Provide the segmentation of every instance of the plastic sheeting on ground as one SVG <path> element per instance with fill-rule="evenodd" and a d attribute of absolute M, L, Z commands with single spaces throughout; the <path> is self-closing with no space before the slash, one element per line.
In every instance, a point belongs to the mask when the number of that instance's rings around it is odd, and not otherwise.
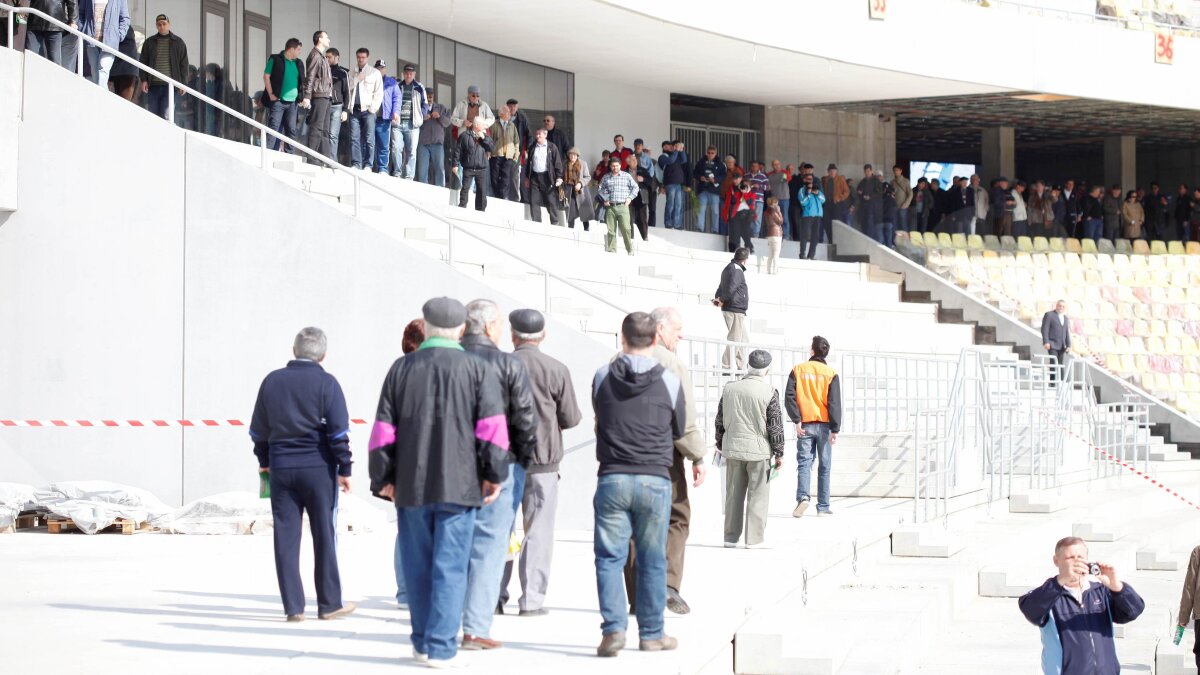
<path fill-rule="evenodd" d="M 0 483 L 0 531 L 4 530 L 13 525 L 18 514 L 25 510 L 33 508 L 32 504 L 35 490 L 33 486 L 14 483 Z"/>
<path fill-rule="evenodd" d="M 115 483 L 100 481 L 70 481 L 54 483 L 34 491 L 34 503 L 55 515 L 71 519 L 79 530 L 87 534 L 93 534 L 112 524 L 119 518 L 129 519 L 137 523 L 149 522 L 152 527 L 160 526 L 173 510 L 148 491 Z"/>
<path fill-rule="evenodd" d="M 163 531 L 178 534 L 270 534 L 273 530 L 273 521 L 269 499 L 263 499 L 251 492 L 227 492 L 195 500 L 174 511 L 160 526 Z M 358 533 L 391 530 L 395 527 L 388 524 L 386 513 L 381 509 L 352 494 L 340 493 L 339 498 L 337 531 Z"/>

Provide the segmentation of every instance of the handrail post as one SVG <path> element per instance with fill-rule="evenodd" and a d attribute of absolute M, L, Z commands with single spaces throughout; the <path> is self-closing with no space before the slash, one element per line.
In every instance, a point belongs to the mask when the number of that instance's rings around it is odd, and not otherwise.
<path fill-rule="evenodd" d="M 7 17 L 6 26 L 6 35 L 7 39 L 6 44 L 10 49 L 15 49 L 13 44 L 14 38 L 14 21 L 16 13 L 10 11 Z"/>
<path fill-rule="evenodd" d="M 448 230 L 447 245 L 447 261 L 452 267 L 454 263 L 454 247 L 456 226 L 450 222 L 447 229 Z"/>
<path fill-rule="evenodd" d="M 357 174 L 353 178 L 353 201 L 352 214 L 356 217 L 359 215 L 361 199 L 361 190 L 360 183 L 361 179 Z"/>
<path fill-rule="evenodd" d="M 82 78 L 84 74 L 84 53 L 86 45 L 84 41 L 77 36 L 74 36 L 74 40 L 76 41 L 77 45 L 76 63 L 77 73 Z M 67 36 L 70 37 L 69 33 Z"/>
<path fill-rule="evenodd" d="M 268 168 L 268 137 L 265 128 L 260 130 L 260 138 L 261 168 L 265 170 Z"/>
<path fill-rule="evenodd" d="M 175 98 L 178 92 L 174 89 L 173 85 L 167 84 L 167 117 L 168 121 L 172 126 L 176 125 L 175 112 Z"/>
<path fill-rule="evenodd" d="M 550 274 L 548 270 L 543 270 L 544 284 L 544 311 L 549 315 L 551 308 Z"/>

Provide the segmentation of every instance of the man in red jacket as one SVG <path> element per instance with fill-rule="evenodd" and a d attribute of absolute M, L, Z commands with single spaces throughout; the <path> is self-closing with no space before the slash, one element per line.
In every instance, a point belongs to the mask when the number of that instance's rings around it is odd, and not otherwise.
<path fill-rule="evenodd" d="M 755 216 L 757 196 L 752 188 L 752 184 L 736 175 L 733 182 L 726 193 L 722 213 L 724 219 L 729 223 L 728 234 L 728 243 L 730 252 L 736 251 L 741 240 L 743 246 L 753 255 L 752 229 Z"/>

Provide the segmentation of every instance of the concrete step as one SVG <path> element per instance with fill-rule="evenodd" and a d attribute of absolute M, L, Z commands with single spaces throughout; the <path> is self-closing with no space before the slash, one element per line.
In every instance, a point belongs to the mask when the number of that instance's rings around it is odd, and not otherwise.
<path fill-rule="evenodd" d="M 1197 671 L 1196 658 L 1192 651 L 1195 640 L 1193 628 L 1189 627 L 1185 632 L 1180 644 L 1176 646 L 1173 642 L 1173 629 L 1171 633 L 1171 638 L 1165 638 L 1158 641 L 1155 663 L 1155 675 L 1195 675 Z"/>
<path fill-rule="evenodd" d="M 1114 624 L 1114 638 L 1130 640 L 1141 639 L 1148 639 L 1152 640 L 1161 638 L 1168 643 L 1167 637 L 1173 635 L 1174 628 L 1173 613 L 1168 607 L 1161 606 L 1147 605 L 1145 611 L 1133 622 L 1126 624 Z"/>
<path fill-rule="evenodd" d="M 945 528 L 935 524 L 909 526 L 893 531 L 891 535 L 891 554 L 897 557 L 948 558 L 963 550 L 964 546 L 953 537 Z"/>
<path fill-rule="evenodd" d="M 1120 538 L 1119 534 L 1111 521 L 1083 521 L 1073 523 L 1072 528 L 1072 536 L 1080 538 L 1088 542 L 1113 542 Z"/>
<path fill-rule="evenodd" d="M 444 231 L 439 231 L 429 227 L 413 226 L 404 228 L 403 235 L 405 239 L 413 240 L 417 240 L 431 244 L 442 245 L 448 244 L 448 240 L 445 236 Z"/>
<path fill-rule="evenodd" d="M 1138 550 L 1136 556 L 1136 566 L 1138 570 L 1157 571 L 1177 571 L 1184 567 L 1184 557 L 1167 547 L 1149 547 Z"/>
<path fill-rule="evenodd" d="M 1009 513 L 1036 513 L 1045 514 L 1052 513 L 1062 510 L 1066 505 L 1061 497 L 1051 492 L 1045 491 L 1028 491 L 1014 494 L 1009 498 Z"/>
<path fill-rule="evenodd" d="M 1030 590 L 1039 586 L 1050 576 L 1044 569 L 1024 568 L 1015 569 L 1002 567 L 986 566 L 979 570 L 978 576 L 979 586 L 978 592 L 981 597 L 1018 598 Z"/>
<path fill-rule="evenodd" d="M 663 280 L 672 280 L 673 276 L 671 273 L 660 271 L 659 268 L 653 265 L 640 265 L 638 268 L 638 275 L 641 277 Z"/>

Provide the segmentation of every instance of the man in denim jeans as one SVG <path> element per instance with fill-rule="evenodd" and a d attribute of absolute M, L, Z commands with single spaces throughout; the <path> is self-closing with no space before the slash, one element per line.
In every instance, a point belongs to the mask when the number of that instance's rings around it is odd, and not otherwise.
<path fill-rule="evenodd" d="M 795 366 L 786 385 L 785 404 L 790 419 L 796 425 L 798 473 L 797 504 L 793 512 L 795 518 L 802 517 L 808 507 L 810 498 L 811 469 L 814 459 L 819 461 L 817 510 L 819 515 L 831 515 L 830 502 L 830 470 L 832 445 L 836 443 L 841 414 L 840 385 L 837 373 L 825 362 L 831 345 L 822 336 L 814 336 L 811 347 L 811 356 L 808 361 Z"/>
<path fill-rule="evenodd" d="M 664 612 L 666 604 L 666 547 L 671 501 L 670 469 L 674 461 L 674 441 L 683 435 L 687 421 L 685 398 L 680 379 L 652 358 L 657 339 L 657 325 L 649 314 L 637 311 L 624 318 L 622 329 L 622 355 L 597 371 L 593 381 L 592 396 L 596 420 L 596 451 L 599 464 L 599 477 L 593 503 L 595 516 L 594 551 L 603 638 L 596 655 L 613 658 L 624 648 L 628 618 L 623 574 L 632 535 L 637 559 L 636 611 L 641 651 L 675 650 L 678 641 L 664 634 Z"/>

